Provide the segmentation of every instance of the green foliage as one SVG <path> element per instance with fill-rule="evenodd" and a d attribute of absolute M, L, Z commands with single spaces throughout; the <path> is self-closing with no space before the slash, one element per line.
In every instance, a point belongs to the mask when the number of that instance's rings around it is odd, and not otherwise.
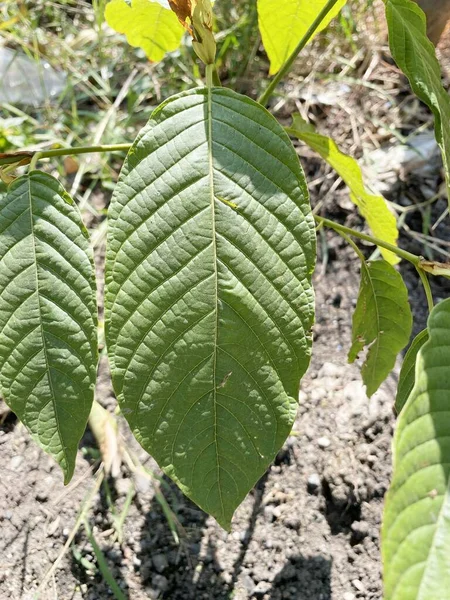
<path fill-rule="evenodd" d="M 423 12 L 416 3 L 410 0 L 386 0 L 386 13 L 389 30 L 389 40 L 392 56 L 400 68 L 408 78 L 415 94 L 430 107 L 435 119 L 435 128 L 436 138 L 441 149 L 446 177 L 450 204 L 450 98 L 441 81 L 441 69 L 435 53 L 435 48 L 426 35 L 426 19 Z"/>
<path fill-rule="evenodd" d="M 397 355 L 408 343 L 412 327 L 412 317 L 408 299 L 408 292 L 401 276 L 388 262 L 379 260 L 368 263 L 362 262 L 361 275 L 361 283 L 357 305 L 353 317 L 352 345 L 349 354 L 349 362 L 353 363 L 364 348 L 368 347 L 367 355 L 362 368 L 362 377 L 367 389 L 368 396 L 373 395 L 394 367 Z"/>
<path fill-rule="evenodd" d="M 43 449 L 57 460 L 64 472 L 65 482 L 69 481 L 73 472 L 78 444 L 84 432 L 92 403 L 96 376 L 97 350 L 96 305 L 92 258 L 88 235 L 73 201 L 58 182 L 50 175 L 34 171 L 13 182 L 0 201 L 0 308 L 1 323 L 0 344 L 0 385 L 4 398 Z"/>
<path fill-rule="evenodd" d="M 112 0 L 105 7 L 105 17 L 108 25 L 118 32 L 126 35 L 128 43 L 132 46 L 142 48 L 149 59 L 154 62 L 161 61 L 167 52 L 176 50 L 180 45 L 184 31 L 184 29 L 173 12 L 163 6 L 155 0 L 131 0 L 131 5 L 125 0 Z"/>
<path fill-rule="evenodd" d="M 414 339 L 405 356 L 400 374 L 395 403 L 395 409 L 398 415 L 403 408 L 414 386 L 415 380 L 415 367 L 417 355 L 422 346 L 429 340 L 428 330 L 426 329 L 418 334 Z"/>
<path fill-rule="evenodd" d="M 292 145 L 280 125 L 260 105 L 229 90 L 218 88 L 212 90 L 200 89 L 171 98 L 157 110 L 146 128 L 140 133 L 127 158 L 110 207 L 106 275 L 106 337 L 114 384 L 123 412 L 137 438 L 189 497 L 228 529 L 233 512 L 275 456 L 292 427 L 296 413 L 299 381 L 309 363 L 314 303 L 310 280 L 315 254 L 315 235 L 303 173 Z"/>
<path fill-rule="evenodd" d="M 393 245 L 397 245 L 398 233 L 395 216 L 389 209 L 384 198 L 379 195 L 372 194 L 366 190 L 363 180 L 361 170 L 356 160 L 340 151 L 335 142 L 329 137 L 317 134 L 313 128 L 298 115 L 293 116 L 293 125 L 286 130 L 289 134 L 296 137 L 305 143 L 321 156 L 339 175 L 350 189 L 350 197 L 353 203 L 358 207 L 361 214 L 366 220 L 375 237 Z M 395 253 L 380 247 L 383 256 L 390 264 L 396 264 L 399 260 Z"/>
<path fill-rule="evenodd" d="M 270 75 L 275 74 L 279 71 L 326 4 L 328 0 L 257 0 L 259 23 L 263 44 L 270 61 Z M 339 12 L 347 0 L 339 0 L 334 7 L 323 21 L 316 33 L 324 29 Z"/>
<path fill-rule="evenodd" d="M 385 592 L 384 600 L 445 600 L 448 596 L 450 585 L 450 572 L 448 554 L 450 543 L 450 494 L 450 405 L 449 401 L 450 379 L 450 298 L 434 307 L 428 322 L 429 340 L 418 352 L 414 387 L 406 404 L 401 412 L 394 440 L 394 470 L 392 484 L 386 499 L 383 529 L 383 553 Z"/>

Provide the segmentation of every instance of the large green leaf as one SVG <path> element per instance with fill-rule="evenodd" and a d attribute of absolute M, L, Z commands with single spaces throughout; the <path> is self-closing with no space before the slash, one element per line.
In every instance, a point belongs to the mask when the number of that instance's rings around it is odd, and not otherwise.
<path fill-rule="evenodd" d="M 161 106 L 138 137 L 127 158 L 110 206 L 106 274 L 106 335 L 114 385 L 124 413 L 139 441 L 190 498 L 228 528 L 233 512 L 270 463 L 291 429 L 296 413 L 299 381 L 309 362 L 314 304 L 310 280 L 315 258 L 315 235 L 304 177 L 295 152 L 284 130 L 264 108 L 247 98 L 222 88 L 210 91 L 199 89 L 174 97 Z"/>
<path fill-rule="evenodd" d="M 397 245 L 398 233 L 395 216 L 390 211 L 383 196 L 372 194 L 366 190 L 363 180 L 361 170 L 355 159 L 341 152 L 335 143 L 331 138 L 316 133 L 312 127 L 302 119 L 301 115 L 294 115 L 293 120 L 293 125 L 287 129 L 289 134 L 298 138 L 309 146 L 328 162 L 332 168 L 336 171 L 350 189 L 350 198 L 359 209 L 361 214 L 367 222 L 374 235 L 378 238 L 393 245 Z M 395 254 L 383 248 L 379 248 L 383 256 L 390 264 L 396 264 L 399 260 Z"/>
<path fill-rule="evenodd" d="M 386 12 L 389 31 L 389 40 L 391 52 L 395 61 L 408 78 L 414 93 L 432 110 L 435 120 L 435 129 L 436 137 L 442 153 L 450 201 L 450 98 L 441 81 L 441 71 L 434 47 L 426 35 L 426 17 L 418 5 L 410 0 L 386 0 Z"/>
<path fill-rule="evenodd" d="M 400 374 L 395 403 L 395 409 L 398 415 L 400 413 L 408 398 L 414 386 L 415 380 L 415 367 L 417 355 L 422 346 L 427 342 L 429 338 L 427 329 L 425 329 L 416 336 L 413 341 L 405 356 Z"/>
<path fill-rule="evenodd" d="M 367 355 L 362 368 L 362 377 L 367 389 L 368 396 L 373 395 L 392 370 L 398 353 L 407 345 L 410 338 L 412 326 L 412 317 L 408 299 L 408 292 L 401 276 L 389 263 L 383 260 L 368 263 L 362 262 L 361 277 L 361 282 L 357 304 L 353 318 L 352 343 L 348 358 L 350 363 L 354 362 L 359 354 L 364 348 L 368 347 Z"/>
<path fill-rule="evenodd" d="M 65 481 L 69 481 L 73 473 L 77 448 L 87 422 L 92 402 L 96 375 L 97 347 L 95 284 L 89 238 L 78 211 L 72 200 L 59 183 L 51 176 L 34 170 L 28 175 L 19 178 L 11 184 L 6 195 L 0 199 L 0 387 L 5 400 L 41 446 L 58 461 L 64 471 Z"/>
<path fill-rule="evenodd" d="M 270 74 L 277 73 L 294 50 L 325 6 L 328 0 L 257 0 L 259 26 L 264 47 L 270 60 Z M 339 12 L 348 0 L 339 0 L 321 24 L 316 33 L 324 29 Z"/>
<path fill-rule="evenodd" d="M 385 600 L 448 600 L 450 592 L 450 563 L 449 558 L 450 536 L 450 299 L 446 299 L 434 308 L 429 318 L 428 327 L 430 339 L 419 352 L 417 359 L 414 388 L 400 415 L 394 440 L 394 470 L 392 484 L 386 498 L 382 536 L 382 550 L 384 566 Z"/>
<path fill-rule="evenodd" d="M 124 0 L 111 0 L 105 7 L 105 18 L 109 26 L 118 32 L 126 35 L 128 43 L 132 46 L 142 48 L 151 61 L 157 62 L 163 59 L 166 53 L 177 49 L 180 45 L 183 36 L 184 30 L 174 12 L 163 6 L 155 0 L 132 0 L 128 2 Z"/>

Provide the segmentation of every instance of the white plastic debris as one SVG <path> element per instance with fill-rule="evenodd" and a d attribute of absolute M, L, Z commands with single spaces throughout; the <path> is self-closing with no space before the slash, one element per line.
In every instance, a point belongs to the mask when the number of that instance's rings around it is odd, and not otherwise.
<path fill-rule="evenodd" d="M 365 175 L 369 178 L 371 186 L 381 193 L 386 193 L 398 179 L 400 173 L 406 175 L 413 172 L 423 178 L 435 175 L 439 170 L 442 164 L 439 149 L 433 131 L 429 131 L 410 136 L 404 144 L 396 142 L 391 145 L 375 150 L 366 155 L 365 160 L 366 164 Z"/>
<path fill-rule="evenodd" d="M 37 108 L 42 105 L 57 98 L 66 86 L 66 77 L 64 73 L 57 71 L 46 61 L 34 61 L 21 52 L 0 46 L 0 103 L 18 104 Z"/>
<path fill-rule="evenodd" d="M 311 82 L 310 84 L 298 90 L 298 96 L 312 105 L 323 104 L 321 105 L 335 106 L 339 104 L 339 102 L 349 95 L 351 89 L 347 84 L 338 82 L 329 82 L 325 84 L 321 82 Z"/>

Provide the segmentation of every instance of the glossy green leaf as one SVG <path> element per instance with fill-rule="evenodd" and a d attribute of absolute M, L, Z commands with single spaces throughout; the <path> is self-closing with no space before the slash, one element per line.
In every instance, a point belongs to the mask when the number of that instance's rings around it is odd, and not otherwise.
<path fill-rule="evenodd" d="M 442 153 L 450 203 L 450 98 L 448 93 L 442 85 L 440 66 L 436 56 L 435 48 L 426 35 L 426 17 L 418 5 L 410 0 L 386 0 L 386 12 L 389 31 L 389 42 L 392 55 L 397 64 L 409 79 L 413 91 L 431 110 L 434 116 L 436 137 Z"/>
<path fill-rule="evenodd" d="M 211 90 L 199 89 L 172 98 L 157 109 L 147 127 L 140 133 L 127 158 L 110 206 L 106 274 L 106 337 L 114 384 L 123 412 L 138 440 L 183 491 L 223 526 L 228 527 L 235 509 L 270 464 L 292 427 L 296 413 L 299 382 L 309 363 L 314 303 L 310 280 L 315 258 L 315 233 L 303 174 L 294 149 L 283 129 L 264 108 L 245 97 L 223 88 Z"/>
<path fill-rule="evenodd" d="M 367 355 L 362 368 L 362 377 L 369 397 L 375 393 L 394 367 L 397 355 L 408 343 L 411 335 L 412 323 L 412 316 L 408 299 L 408 292 L 401 276 L 389 263 L 383 260 L 367 263 L 363 262 L 361 272 L 361 282 L 357 304 L 353 317 L 352 344 L 349 354 L 349 362 L 353 363 L 364 348 L 368 347 Z"/>
<path fill-rule="evenodd" d="M 109 26 L 118 32 L 126 35 L 128 43 L 132 46 L 142 48 L 149 59 L 153 62 L 161 61 L 167 52 L 176 50 L 180 45 L 184 32 L 183 28 L 174 12 L 163 6 L 155 0 L 131 0 L 131 4 L 125 0 L 111 0 L 105 7 L 105 18 Z"/>
<path fill-rule="evenodd" d="M 0 387 L 5 400 L 42 448 L 56 459 L 63 470 L 66 484 L 73 474 L 78 444 L 84 432 L 92 403 L 96 375 L 97 349 L 96 305 L 92 255 L 87 232 L 72 200 L 55 178 L 34 170 L 28 175 L 20 177 L 11 184 L 6 195 L 0 199 Z"/>
<path fill-rule="evenodd" d="M 393 245 L 397 245 L 398 233 L 395 216 L 389 209 L 385 200 L 382 196 L 372 194 L 365 188 L 360 167 L 355 159 L 341 152 L 335 143 L 331 138 L 316 133 L 312 126 L 306 123 L 300 115 L 294 115 L 292 127 L 287 128 L 288 133 L 304 142 L 324 159 L 339 175 L 350 189 L 350 197 L 369 226 L 374 236 Z M 383 248 L 379 248 L 385 260 L 392 264 L 396 264 L 399 260 L 395 254 Z"/>
<path fill-rule="evenodd" d="M 270 74 L 272 75 L 278 72 L 326 5 L 328 0 L 257 0 L 259 27 L 261 33 L 263 44 L 270 61 Z M 316 33 L 326 28 L 330 22 L 339 12 L 348 0 L 339 0 L 321 24 Z"/>
<path fill-rule="evenodd" d="M 385 600 L 448 600 L 450 587 L 450 563 L 449 558 L 450 536 L 450 298 L 434 307 L 428 322 L 429 340 L 418 353 L 415 375 L 415 384 L 410 396 L 400 415 L 394 439 L 394 468 L 392 484 L 386 498 L 382 536 L 382 551 L 384 567 Z"/>
<path fill-rule="evenodd" d="M 400 413 L 408 398 L 414 386 L 415 380 L 415 367 L 417 355 L 422 346 L 427 342 L 429 338 L 427 328 L 418 334 L 414 339 L 405 356 L 399 378 L 395 404 L 395 409 L 398 415 Z"/>

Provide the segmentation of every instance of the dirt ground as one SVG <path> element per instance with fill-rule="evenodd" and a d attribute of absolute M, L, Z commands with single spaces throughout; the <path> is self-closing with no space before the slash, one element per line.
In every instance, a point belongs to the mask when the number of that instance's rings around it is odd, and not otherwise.
<path fill-rule="evenodd" d="M 115 579 L 129 600 L 160 599 L 181 600 L 221 599 L 248 600 L 381 600 L 381 573 L 379 534 L 384 494 L 388 488 L 391 468 L 391 440 L 394 423 L 393 404 L 399 368 L 369 401 L 366 397 L 357 365 L 348 365 L 346 359 L 351 337 L 351 321 L 359 285 L 359 261 L 353 251 L 333 233 L 321 232 L 318 238 L 318 266 L 315 276 L 317 308 L 312 365 L 301 385 L 298 418 L 291 434 L 276 460 L 234 516 L 232 531 L 227 533 L 188 500 L 167 480 L 162 489 L 181 526 L 177 544 L 149 479 L 132 475 L 124 465 L 117 479 L 108 481 L 118 513 L 124 507 L 131 484 L 136 488 L 123 529 L 123 541 L 114 540 L 113 517 L 103 488 L 95 497 L 88 519 Z M 0 428 L 0 600 L 29 600 L 60 551 L 75 524 L 80 507 L 95 482 L 92 455 L 80 452 L 72 485 L 64 489 L 60 470 L 40 451 L 10 413 Z M 401 119 L 404 135 L 430 120 L 427 111 L 415 103 L 414 117 L 405 115 L 406 108 L 414 102 L 403 79 L 391 64 L 380 60 L 363 68 L 371 69 L 369 81 L 376 86 L 391 82 L 398 104 L 382 109 L 377 91 L 351 87 L 345 100 L 345 107 L 307 100 L 321 130 L 347 141 L 347 149 L 378 147 L 370 141 L 375 131 Z M 45 600 L 101 600 L 114 597 L 96 566 L 95 554 L 81 527 L 73 546 L 40 596 Z M 341 188 L 318 159 L 303 149 L 299 149 L 311 187 L 312 199 L 322 214 L 358 228 L 362 224 Z M 425 175 L 402 172 L 390 187 L 389 198 L 401 206 L 422 201 L 430 187 L 435 193 L 443 179 L 438 162 Z M 425 298 L 412 268 L 402 263 L 414 313 L 416 332 L 425 326 Z M 115 404 L 104 359 L 98 389 L 98 400 L 112 410 Z M 122 434 L 143 464 L 158 472 L 155 463 L 132 439 L 125 423 L 121 421 Z M 400 240 L 403 247 L 417 253 L 425 252 L 422 243 L 405 229 Z M 298 106 L 297 95 L 288 86 L 288 101 L 275 109 L 283 119 Z M 423 232 L 424 214 L 419 211 L 405 218 L 410 231 Z M 372 118 L 370 127 L 350 114 L 362 115 L 369 102 L 373 114 L 384 117 L 382 125 Z M 436 300 L 449 296 L 450 282 L 439 280 L 433 287 Z M 445 199 L 440 199 L 427 214 L 433 223 L 445 209 Z M 449 225 L 441 224 L 435 231 L 436 236 L 450 241 Z M 89 430 L 80 446 L 86 449 L 95 446 Z"/>

